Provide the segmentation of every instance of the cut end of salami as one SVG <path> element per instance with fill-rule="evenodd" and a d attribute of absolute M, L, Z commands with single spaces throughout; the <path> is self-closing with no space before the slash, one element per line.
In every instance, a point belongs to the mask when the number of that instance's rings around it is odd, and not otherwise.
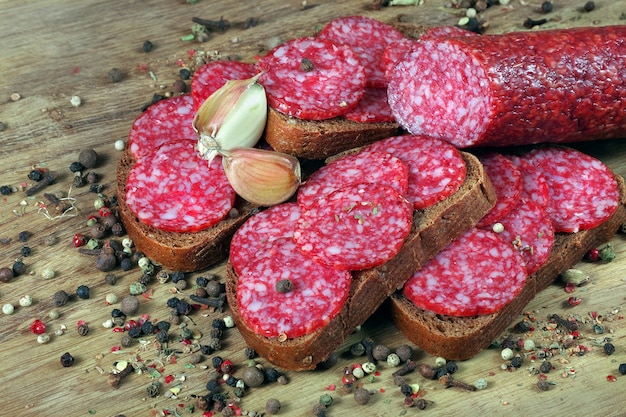
<path fill-rule="evenodd" d="M 191 85 L 191 92 L 193 99 L 194 111 L 197 111 L 205 100 L 230 80 L 244 80 L 253 77 L 257 72 L 256 66 L 253 64 L 227 60 L 210 61 L 198 69 L 194 73 Z"/>
<path fill-rule="evenodd" d="M 236 291 L 239 313 L 251 329 L 268 338 L 296 338 L 310 333 L 324 326 L 341 310 L 349 292 L 351 275 L 349 271 L 335 269 L 318 263 L 301 253 L 291 238 L 278 238 L 256 256 L 255 261 L 245 266 L 239 278 Z"/>
<path fill-rule="evenodd" d="M 437 314 L 463 317 L 488 314 L 498 311 L 509 302 L 521 291 L 527 276 L 521 256 L 518 251 L 491 231 L 471 229 L 448 246 L 411 277 L 404 286 L 403 293 L 418 308 L 431 311 Z"/>

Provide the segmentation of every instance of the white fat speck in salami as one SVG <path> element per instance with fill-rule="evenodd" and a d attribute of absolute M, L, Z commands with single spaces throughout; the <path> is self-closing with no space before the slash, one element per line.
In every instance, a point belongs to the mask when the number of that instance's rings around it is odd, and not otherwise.
<path fill-rule="evenodd" d="M 266 251 L 270 244 L 275 240 L 279 238 L 292 238 L 297 221 L 300 217 L 301 213 L 300 206 L 296 203 L 290 202 L 273 206 L 250 217 L 237 231 L 234 235 L 231 241 L 230 248 L 229 259 L 236 273 L 240 275 L 243 268 L 247 263 L 254 259 L 256 254 L 260 251 Z"/>
<path fill-rule="evenodd" d="M 350 120 L 362 123 L 370 123 L 391 122 L 395 121 L 387 100 L 387 92 L 386 88 L 376 88 L 366 87 L 364 96 L 359 101 L 356 106 L 343 115 L 344 117 Z"/>
<path fill-rule="evenodd" d="M 524 261 L 526 268 L 528 274 L 532 274 L 543 265 L 548 258 L 554 243 L 554 228 L 550 218 L 544 209 L 535 203 L 526 199 L 522 199 L 518 205 L 506 216 L 499 221 L 504 227 L 502 232 L 498 233 L 501 238 L 507 242 L 511 243 L 515 249 L 519 251 Z"/>
<path fill-rule="evenodd" d="M 505 156 L 516 165 L 522 174 L 522 189 L 521 198 L 529 199 L 541 207 L 547 209 L 549 202 L 549 194 L 548 185 L 544 175 L 532 164 L 528 161 L 518 156 L 509 156 Z"/>
<path fill-rule="evenodd" d="M 364 67 L 367 78 L 367 85 L 373 87 L 387 87 L 387 81 L 382 56 L 386 47 L 402 40 L 406 39 L 402 33 L 393 27 L 374 19 L 362 16 L 349 16 L 337 18 L 331 21 L 320 31 L 317 38 L 328 39 L 336 43 L 350 46 L 355 52 Z"/>
<path fill-rule="evenodd" d="M 144 155 L 163 144 L 173 139 L 187 139 L 197 141 L 197 134 L 193 129 L 192 124 L 195 113 L 193 107 L 193 101 L 190 95 L 182 95 L 161 100 L 150 106 L 134 121 L 129 134 L 128 147 L 136 161 L 140 160 Z"/>
<path fill-rule="evenodd" d="M 538 168 L 546 178 L 550 194 L 550 203 L 547 211 L 553 222 L 556 232 L 562 232 L 573 233 L 594 228 L 610 217 L 616 210 L 619 204 L 619 193 L 617 182 L 608 167 L 599 160 L 574 149 L 558 147 L 536 149 L 528 153 L 525 158 Z"/>
<path fill-rule="evenodd" d="M 519 202 L 522 190 L 522 175 L 519 169 L 508 159 L 501 154 L 493 153 L 479 157 L 479 158 L 485 170 L 495 189 L 497 199 L 496 204 L 478 223 L 476 227 L 481 227 L 490 226 L 508 214 Z"/>
<path fill-rule="evenodd" d="M 193 76 L 191 84 L 191 94 L 193 98 L 194 110 L 198 110 L 201 105 L 206 99 L 230 80 L 244 80 L 252 77 L 258 72 L 254 64 L 225 60 L 218 60 L 209 62 L 196 70 Z"/>
<path fill-rule="evenodd" d="M 424 209 L 448 197 L 456 192 L 465 181 L 466 173 L 466 167 L 465 162 L 459 150 L 445 141 L 421 135 L 404 135 L 389 138 L 379 141 L 367 147 L 366 150 L 387 152 L 397 157 L 408 165 L 409 171 L 407 198 L 414 206 L 416 210 Z"/>
<path fill-rule="evenodd" d="M 450 316 L 470 316 L 495 313 L 512 300 L 521 291 L 527 276 L 520 253 L 490 230 L 470 229 L 428 262 L 407 281 L 403 290 L 404 295 L 419 308 Z"/>
<path fill-rule="evenodd" d="M 293 237 L 302 252 L 316 261 L 339 269 L 360 270 L 374 267 L 387 261 L 396 255 L 411 230 L 413 209 L 411 204 L 396 190 L 388 186 L 370 183 L 362 183 L 346 186 L 319 198 L 303 211 Z"/>
<path fill-rule="evenodd" d="M 130 209 L 141 222 L 161 230 L 175 232 L 194 232 L 213 226 L 227 216 L 234 203 L 236 194 L 228 182 L 221 163 L 221 158 L 216 158 L 208 168 L 207 162 L 198 156 L 191 141 L 179 140 L 170 142 L 152 150 L 136 163 L 131 170 L 126 185 L 126 201 Z"/>
<path fill-rule="evenodd" d="M 428 29 L 424 34 L 420 36 L 419 40 L 422 41 L 426 39 L 437 38 L 444 38 L 462 36 L 478 36 L 478 34 L 474 32 L 461 28 L 457 26 L 437 26 Z"/>
<path fill-rule="evenodd" d="M 395 189 L 398 193 L 403 195 L 407 192 L 408 184 L 408 167 L 402 160 L 386 152 L 370 151 L 362 151 L 358 153 L 345 156 L 322 167 L 311 175 L 299 188 L 297 197 L 298 203 L 302 208 L 308 208 L 321 197 L 346 186 L 361 183 L 365 181 L 389 186 Z"/>
<path fill-rule="evenodd" d="M 269 338 L 284 336 L 294 338 L 308 334 L 326 325 L 341 309 L 348 295 L 351 279 L 351 275 L 349 271 L 335 269 L 315 262 L 300 252 L 291 238 L 280 238 L 272 242 L 266 250 L 261 251 L 253 262 L 248 263 L 238 279 L 236 294 L 240 315 L 249 327 L 259 334 Z M 276 290 L 277 283 L 282 280 L 289 280 L 292 285 L 291 291 L 283 292 Z"/>
<path fill-rule="evenodd" d="M 276 47 L 258 61 L 258 68 L 264 72 L 259 79 L 259 83 L 265 88 L 270 106 L 283 113 L 301 119 L 320 120 L 335 117 L 345 113 L 357 104 L 364 94 L 365 84 L 365 71 L 353 51 L 347 46 L 337 45 L 328 40 L 306 37 L 291 40 Z"/>

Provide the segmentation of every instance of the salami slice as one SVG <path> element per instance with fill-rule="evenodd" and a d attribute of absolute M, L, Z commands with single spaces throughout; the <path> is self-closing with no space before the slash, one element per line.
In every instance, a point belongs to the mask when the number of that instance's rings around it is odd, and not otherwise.
<path fill-rule="evenodd" d="M 549 202 L 549 193 L 547 181 L 544 176 L 533 164 L 521 157 L 511 155 L 506 157 L 513 162 L 519 169 L 522 175 L 522 188 L 521 199 L 529 199 L 544 209 L 547 209 Z"/>
<path fill-rule="evenodd" d="M 473 36 L 438 37 L 420 40 L 396 68 L 389 82 L 389 101 L 397 121 L 410 132 L 428 134 L 445 139 L 462 148 L 481 145 L 502 146 L 554 142 L 569 142 L 626 137 L 626 42 L 626 25 L 618 25 Z"/>
<path fill-rule="evenodd" d="M 461 153 L 452 145 L 444 141 L 426 136 L 407 135 L 388 138 L 377 142 L 367 147 L 366 150 L 388 152 L 397 157 L 408 165 L 409 171 L 407 198 L 414 206 L 417 211 L 430 206 L 448 197 L 456 192 L 465 181 L 466 173 L 466 165 Z"/>
<path fill-rule="evenodd" d="M 411 230 L 413 210 L 411 204 L 393 188 L 377 184 L 362 183 L 345 187 L 321 197 L 308 208 L 304 210 L 294 233 L 294 239 L 304 254 L 319 262 L 339 269 L 360 270 L 374 267 L 383 263 L 392 258 L 399 250 Z"/>
<path fill-rule="evenodd" d="M 237 274 L 240 275 L 243 268 L 246 264 L 255 258 L 256 254 L 260 251 L 266 251 L 270 244 L 275 240 L 279 238 L 292 238 L 297 221 L 300 217 L 301 213 L 300 206 L 296 203 L 290 202 L 273 206 L 250 217 L 237 231 L 233 236 L 230 246 L 229 260 Z"/>
<path fill-rule="evenodd" d="M 197 135 L 192 126 L 194 116 L 193 101 L 190 95 L 182 95 L 164 99 L 152 105 L 134 121 L 129 134 L 128 146 L 131 153 L 137 161 L 152 150 L 173 139 L 182 139 L 197 140 Z"/>
<path fill-rule="evenodd" d="M 462 36 L 478 36 L 478 34 L 465 29 L 461 28 L 457 26 L 437 26 L 428 29 L 419 39 L 422 40 L 437 38 L 442 38 Z"/>
<path fill-rule="evenodd" d="M 497 222 L 508 214 L 519 202 L 522 190 L 522 175 L 518 168 L 508 159 L 500 154 L 493 153 L 479 158 L 483 166 L 495 189 L 497 199 L 496 204 L 478 223 L 476 227 L 489 227 L 495 222 Z"/>
<path fill-rule="evenodd" d="M 341 309 L 349 293 L 351 278 L 350 272 L 339 270 L 317 263 L 299 251 L 292 239 L 280 238 L 274 241 L 245 267 L 238 280 L 236 293 L 239 310 L 242 318 L 255 332 L 269 338 L 281 337 L 294 338 L 308 334 L 326 325 Z M 279 281 L 289 281 L 292 285 L 291 291 L 281 291 Z"/>
<path fill-rule="evenodd" d="M 256 66 L 253 64 L 235 61 L 219 60 L 209 62 L 196 70 L 193 76 L 191 84 L 191 93 L 193 98 L 194 110 L 198 110 L 201 105 L 206 99 L 230 80 L 243 80 L 253 77 L 257 72 Z"/>
<path fill-rule="evenodd" d="M 554 243 L 554 228 L 550 218 L 542 207 L 531 201 L 523 198 L 518 205 L 507 215 L 498 222 L 504 226 L 504 230 L 498 234 L 504 241 L 512 244 L 514 248 L 518 250 L 522 256 L 528 274 L 532 274 L 544 264 L 548 258 Z"/>
<path fill-rule="evenodd" d="M 365 69 L 367 80 L 367 85 L 371 87 L 386 87 L 388 82 L 385 76 L 385 68 L 383 64 L 382 56 L 387 46 L 406 39 L 402 33 L 391 26 L 370 18 L 362 16 L 348 16 L 335 19 L 328 23 L 318 34 L 318 38 L 328 39 L 336 43 L 350 46 L 356 53 Z"/>
<path fill-rule="evenodd" d="M 365 88 L 365 92 L 363 96 L 356 106 L 344 114 L 344 117 L 350 120 L 362 123 L 371 123 L 394 122 L 395 120 L 387 99 L 387 92 L 386 88 L 370 88 Z"/>
<path fill-rule="evenodd" d="M 306 209 L 310 207 L 321 197 L 346 186 L 360 183 L 366 181 L 392 187 L 400 194 L 404 195 L 407 191 L 408 185 L 408 167 L 404 162 L 388 153 L 373 151 L 366 152 L 362 151 L 356 154 L 348 155 L 329 163 L 313 173 L 299 189 L 297 199 L 300 206 Z"/>
<path fill-rule="evenodd" d="M 383 52 L 381 59 L 384 70 L 385 77 L 388 81 L 396 66 L 418 41 L 418 40 L 407 38 L 387 46 Z"/>
<path fill-rule="evenodd" d="M 490 230 L 470 229 L 428 262 L 407 281 L 403 290 L 404 295 L 419 308 L 439 314 L 453 316 L 471 316 L 495 313 L 512 300 L 521 291 L 527 276 L 520 253 Z"/>
<path fill-rule="evenodd" d="M 164 144 L 148 153 L 134 165 L 129 174 L 126 186 L 126 202 L 131 210 L 143 223 L 161 230 L 175 232 L 194 232 L 211 227 L 227 216 L 234 203 L 236 194 L 230 185 L 223 170 L 220 157 L 214 160 L 211 167 L 207 167 L 207 161 L 200 158 L 194 148 L 193 143 L 187 140 L 177 140 Z"/>
<path fill-rule="evenodd" d="M 619 204 L 619 194 L 617 182 L 606 165 L 595 158 L 573 149 L 557 147 L 535 149 L 524 157 L 537 167 L 544 175 L 547 181 L 550 194 L 550 202 L 547 211 L 553 222 L 556 232 L 576 233 L 580 230 L 586 230 L 596 227 L 610 217 L 616 210 Z"/>
<path fill-rule="evenodd" d="M 335 117 L 345 113 L 357 104 L 364 94 L 365 84 L 365 71 L 352 50 L 346 46 L 336 45 L 328 40 L 305 37 L 291 40 L 276 47 L 258 61 L 258 67 L 265 72 L 258 81 L 265 87 L 270 106 L 283 113 L 300 119 L 320 120 Z"/>

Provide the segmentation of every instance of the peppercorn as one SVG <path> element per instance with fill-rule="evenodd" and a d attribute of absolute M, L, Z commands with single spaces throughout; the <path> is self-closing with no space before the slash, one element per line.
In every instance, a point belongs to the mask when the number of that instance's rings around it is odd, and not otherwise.
<path fill-rule="evenodd" d="M 120 262 L 120 267 L 123 271 L 127 271 L 131 269 L 133 265 L 132 260 L 129 258 L 123 258 Z"/>
<path fill-rule="evenodd" d="M 354 398 L 355 402 L 359 405 L 364 405 L 368 403 L 370 399 L 370 391 L 364 388 L 357 388 L 354 393 Z"/>
<path fill-rule="evenodd" d="M 82 171 L 84 169 L 83 165 L 79 162 L 77 161 L 75 161 L 70 164 L 69 170 L 74 173 Z"/>
<path fill-rule="evenodd" d="M 21 259 L 17 259 L 14 263 L 12 267 L 13 272 L 15 277 L 26 273 L 27 272 L 27 268 L 26 266 Z"/>
<path fill-rule="evenodd" d="M 223 358 L 219 356 L 214 356 L 212 359 L 212 366 L 217 369 L 219 369 L 221 366 L 223 362 Z"/>
<path fill-rule="evenodd" d="M 82 166 L 84 168 L 94 168 L 97 164 L 98 156 L 97 152 L 93 149 L 85 149 L 80 152 L 78 157 L 78 161 Z"/>
<path fill-rule="evenodd" d="M 154 45 L 150 40 L 146 40 L 143 44 L 142 48 L 143 52 L 144 52 L 148 53 L 152 51 L 154 47 Z"/>
<path fill-rule="evenodd" d="M 237 384 L 238 380 L 232 375 L 228 374 L 228 376 L 225 382 L 226 382 L 227 385 L 231 387 L 235 387 Z"/>
<path fill-rule="evenodd" d="M 89 299 L 90 297 L 90 290 L 88 286 L 84 285 L 81 285 L 77 288 L 76 293 L 76 294 L 79 298 L 84 299 Z"/>
<path fill-rule="evenodd" d="M 589 12 L 595 9 L 595 2 L 593 1 L 589 1 L 587 2 L 586 2 L 583 8 L 583 9 L 585 12 Z"/>
<path fill-rule="evenodd" d="M 277 382 L 278 379 L 281 375 L 275 368 L 271 367 L 269 368 L 265 368 L 264 371 L 265 380 L 268 382 Z"/>
<path fill-rule="evenodd" d="M 211 297 L 217 297 L 224 292 L 224 285 L 218 281 L 214 280 L 210 280 L 205 286 L 206 292 L 207 290 L 207 295 Z"/>
<path fill-rule="evenodd" d="M 546 13 L 548 13 L 552 11 L 553 9 L 553 5 L 552 1 L 544 1 L 541 6 L 541 12 Z"/>
<path fill-rule="evenodd" d="M 128 336 L 135 339 L 141 337 L 142 334 L 141 329 L 139 326 L 133 326 L 128 329 Z"/>
<path fill-rule="evenodd" d="M 167 343 L 169 339 L 169 333 L 166 331 L 161 331 L 156 334 L 156 338 L 159 343 Z"/>
<path fill-rule="evenodd" d="M 152 322 L 148 321 L 145 321 L 141 326 L 141 333 L 144 335 L 149 335 L 153 333 L 154 331 L 154 326 Z"/>
<path fill-rule="evenodd" d="M 550 385 L 548 381 L 544 379 L 540 379 L 536 384 L 539 390 L 543 391 L 547 391 L 549 389 Z"/>
<path fill-rule="evenodd" d="M 445 368 L 447 373 L 452 374 L 454 374 L 458 369 L 458 365 L 453 361 L 449 361 L 448 363 L 447 361 Z"/>
<path fill-rule="evenodd" d="M 277 280 L 275 287 L 276 292 L 281 293 L 288 293 L 292 291 L 293 291 L 293 283 L 291 280 L 287 279 L 282 279 L 278 281 Z"/>
<path fill-rule="evenodd" d="M 139 310 L 140 306 L 139 300 L 136 296 L 132 295 L 127 295 L 120 303 L 120 308 L 121 312 L 128 316 L 136 315 Z"/>
<path fill-rule="evenodd" d="M 187 85 L 186 84 L 183 80 L 179 79 L 178 79 L 176 80 L 175 80 L 172 86 L 172 92 L 176 94 L 185 93 L 187 89 Z"/>
<path fill-rule="evenodd" d="M 123 78 L 124 77 L 123 73 L 120 69 L 116 68 L 112 68 L 108 73 L 108 77 L 111 82 L 114 83 L 120 82 Z"/>
<path fill-rule="evenodd" d="M 604 344 L 603 348 L 604 352 L 608 355 L 612 355 L 615 351 L 615 347 L 611 342 Z"/>
<path fill-rule="evenodd" d="M 31 180 L 37 182 L 41 181 L 44 177 L 44 176 L 41 170 L 37 169 L 34 169 L 29 172 L 28 177 Z"/>
<path fill-rule="evenodd" d="M 31 235 L 31 233 L 27 231 L 22 231 L 18 233 L 18 238 L 21 242 L 25 242 L 28 241 Z"/>
<path fill-rule="evenodd" d="M 398 356 L 400 358 L 401 362 L 405 362 L 411 359 L 412 359 L 413 355 L 414 352 L 412 347 L 406 344 L 404 344 L 397 347 L 395 352 Z"/>
<path fill-rule="evenodd" d="M 2 185 L 1 187 L 0 185 L 0 194 L 6 196 L 11 194 L 12 193 L 12 189 L 10 186 L 6 185 Z"/>
<path fill-rule="evenodd" d="M 626 363 L 622 363 L 618 366 L 618 370 L 621 375 L 626 375 Z"/>
<path fill-rule="evenodd" d="M 104 186 L 101 184 L 91 184 L 89 188 L 89 190 L 91 193 L 100 194 L 103 190 Z"/>
<path fill-rule="evenodd" d="M 190 79 L 191 75 L 191 71 L 187 68 L 183 68 L 179 70 L 179 75 L 181 79 L 186 80 Z"/>
<path fill-rule="evenodd" d="M 2 267 L 1 269 L 0 267 L 0 282 L 8 283 L 9 282 L 14 278 L 14 271 L 10 268 L 6 267 Z"/>
<path fill-rule="evenodd" d="M 160 394 L 161 388 L 161 383 L 157 381 L 154 381 L 150 383 L 146 389 L 146 393 L 148 397 L 155 398 Z"/>
<path fill-rule="evenodd" d="M 521 356 L 517 355 L 511 359 L 511 366 L 515 368 L 519 368 L 521 367 L 523 363 L 523 359 Z"/>
<path fill-rule="evenodd" d="M 218 328 L 211 328 L 210 332 L 209 334 L 211 338 L 214 338 L 221 339 L 221 338 L 223 334 L 223 330 Z"/>
<path fill-rule="evenodd" d="M 381 361 L 385 361 L 388 356 L 391 352 L 391 350 L 386 346 L 382 344 L 377 344 L 379 345 L 374 346 L 372 353 L 374 358 L 377 360 Z"/>
<path fill-rule="evenodd" d="M 53 296 L 53 302 L 55 306 L 59 307 L 65 305 L 70 298 L 70 297 L 65 291 L 61 290 L 58 290 Z"/>
<path fill-rule="evenodd" d="M 544 361 L 540 366 L 540 372 L 545 373 L 549 373 L 552 369 L 552 364 L 548 361 Z"/>
<path fill-rule="evenodd" d="M 102 250 L 97 257 L 96 262 L 96 269 L 103 272 L 108 272 L 114 269 L 117 264 L 117 259 L 113 253 L 109 251 Z"/>
<path fill-rule="evenodd" d="M 88 334 L 89 330 L 88 325 L 85 323 L 81 323 L 77 328 L 77 333 L 81 336 L 85 336 Z"/>
<path fill-rule="evenodd" d="M 280 412 L 281 406 L 279 399 L 271 398 L 267 400 L 265 410 L 270 414 L 276 414 Z"/>
<path fill-rule="evenodd" d="M 217 393 L 221 391 L 221 388 L 219 383 L 215 380 L 212 379 L 208 381 L 205 388 L 210 392 L 213 393 Z"/>
<path fill-rule="evenodd" d="M 124 347 L 130 347 L 134 343 L 134 339 L 127 334 L 126 334 L 122 337 L 121 342 L 121 346 Z"/>
<path fill-rule="evenodd" d="M 410 396 L 413 394 L 413 390 L 411 386 L 408 384 L 402 384 L 400 388 L 401 393 L 406 396 Z"/>
<path fill-rule="evenodd" d="M 176 283 L 181 280 L 185 279 L 185 277 L 184 272 L 180 271 L 175 271 L 170 274 L 172 282 L 175 283 Z"/>
<path fill-rule="evenodd" d="M 68 352 L 67 352 L 63 354 L 60 359 L 60 362 L 63 367 L 68 367 L 72 366 L 75 360 L 73 356 Z"/>
<path fill-rule="evenodd" d="M 254 388 L 262 385 L 265 380 L 265 375 L 263 371 L 255 366 L 249 366 L 251 367 L 246 367 L 243 371 L 241 378 L 248 387 Z"/>
<path fill-rule="evenodd" d="M 192 306 L 187 302 L 183 300 L 180 300 L 176 307 L 176 310 L 178 314 L 184 316 L 189 314 L 192 310 Z"/>
<path fill-rule="evenodd" d="M 167 321 L 160 321 L 156 323 L 156 327 L 158 331 L 163 332 L 168 332 L 171 326 Z"/>
<path fill-rule="evenodd" d="M 117 278 L 114 274 L 106 274 L 104 280 L 106 284 L 110 285 L 114 285 L 116 284 Z"/>

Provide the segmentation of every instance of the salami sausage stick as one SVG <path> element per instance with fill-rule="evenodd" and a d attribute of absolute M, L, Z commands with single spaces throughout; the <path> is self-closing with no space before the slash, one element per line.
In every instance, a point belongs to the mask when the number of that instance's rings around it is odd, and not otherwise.
<path fill-rule="evenodd" d="M 413 134 L 429 134 L 446 140 L 461 148 L 483 145 L 502 146 L 552 142 L 571 142 L 626 137 L 626 25 L 539 31 L 489 35 L 426 39 L 417 43 L 393 71 L 388 88 L 390 105 L 397 121 Z"/>

